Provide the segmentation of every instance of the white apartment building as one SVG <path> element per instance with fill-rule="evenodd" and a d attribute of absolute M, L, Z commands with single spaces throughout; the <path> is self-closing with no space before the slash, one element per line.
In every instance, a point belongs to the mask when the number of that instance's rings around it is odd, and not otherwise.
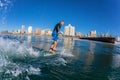
<path fill-rule="evenodd" d="M 96 30 L 92 31 L 90 31 L 90 37 L 96 37 Z"/>
<path fill-rule="evenodd" d="M 64 33 L 64 35 L 73 36 L 75 36 L 75 27 L 70 24 L 67 26 L 65 26 Z"/>
<path fill-rule="evenodd" d="M 28 29 L 28 34 L 32 34 L 32 26 L 29 26 Z"/>

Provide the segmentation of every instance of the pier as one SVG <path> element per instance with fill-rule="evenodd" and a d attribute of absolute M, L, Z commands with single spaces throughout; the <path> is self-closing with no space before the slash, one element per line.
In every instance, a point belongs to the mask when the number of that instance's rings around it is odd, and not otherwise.
<path fill-rule="evenodd" d="M 76 38 L 89 40 L 104 42 L 109 43 L 115 43 L 116 39 L 115 37 L 85 37 L 73 36 L 65 36 L 63 37 Z"/>
<path fill-rule="evenodd" d="M 81 37 L 78 39 L 85 39 L 90 40 L 103 42 L 110 43 L 115 43 L 115 38 L 113 37 Z"/>

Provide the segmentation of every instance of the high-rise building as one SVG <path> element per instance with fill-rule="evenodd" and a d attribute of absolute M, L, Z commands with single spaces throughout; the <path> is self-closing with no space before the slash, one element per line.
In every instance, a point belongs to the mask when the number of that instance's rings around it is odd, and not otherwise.
<path fill-rule="evenodd" d="M 21 33 L 24 34 L 25 32 L 25 27 L 26 26 L 22 25 Z"/>
<path fill-rule="evenodd" d="M 35 32 L 36 35 L 40 35 L 41 33 L 41 32 L 40 28 L 37 28 Z"/>
<path fill-rule="evenodd" d="M 105 37 L 110 37 L 110 34 L 107 32 L 105 35 Z"/>
<path fill-rule="evenodd" d="M 28 29 L 28 34 L 32 34 L 32 26 L 29 26 Z"/>
<path fill-rule="evenodd" d="M 41 35 L 45 35 L 45 30 L 41 30 Z"/>
<path fill-rule="evenodd" d="M 90 31 L 90 37 L 96 37 L 96 30 L 92 31 Z"/>
<path fill-rule="evenodd" d="M 21 30 L 19 30 L 21 29 L 17 30 L 17 33 L 20 34 Z"/>
<path fill-rule="evenodd" d="M 75 27 L 70 24 L 67 26 L 65 26 L 64 33 L 64 35 L 71 36 L 75 36 Z"/>
<path fill-rule="evenodd" d="M 52 35 L 52 31 L 50 29 L 46 29 L 45 31 L 45 35 Z"/>
<path fill-rule="evenodd" d="M 82 37 L 82 33 L 80 32 L 76 32 L 76 36 L 81 37 Z"/>

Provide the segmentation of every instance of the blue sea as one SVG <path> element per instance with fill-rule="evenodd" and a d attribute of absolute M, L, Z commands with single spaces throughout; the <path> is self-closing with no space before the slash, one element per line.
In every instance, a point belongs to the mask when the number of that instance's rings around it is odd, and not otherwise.
<path fill-rule="evenodd" d="M 28 36 L 8 35 L 0 35 L 0 80 L 120 80 L 120 45 L 119 41 L 114 44 L 100 42 L 87 40 L 78 39 L 74 38 L 75 39 L 67 38 L 59 38 L 59 43 L 57 47 L 57 55 L 49 56 L 46 57 L 42 55 L 44 53 L 41 51 L 48 51 L 52 42 L 52 41 L 51 37 L 45 36 Z"/>

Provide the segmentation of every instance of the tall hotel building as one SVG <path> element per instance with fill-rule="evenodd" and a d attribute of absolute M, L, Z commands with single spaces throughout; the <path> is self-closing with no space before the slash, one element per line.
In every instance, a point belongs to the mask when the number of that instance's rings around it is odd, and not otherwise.
<path fill-rule="evenodd" d="M 37 28 L 35 32 L 36 35 L 40 35 L 41 33 L 41 29 L 39 28 Z"/>
<path fill-rule="evenodd" d="M 28 34 L 32 34 L 32 26 L 29 26 L 28 29 Z"/>
<path fill-rule="evenodd" d="M 96 37 L 96 30 L 92 31 L 90 31 L 90 37 Z"/>
<path fill-rule="evenodd" d="M 23 29 L 21 29 L 21 33 L 24 34 L 25 32 L 25 26 L 23 24 L 21 28 Z"/>
<path fill-rule="evenodd" d="M 75 36 L 75 27 L 70 24 L 67 26 L 65 26 L 64 33 L 64 35 L 71 36 Z"/>

